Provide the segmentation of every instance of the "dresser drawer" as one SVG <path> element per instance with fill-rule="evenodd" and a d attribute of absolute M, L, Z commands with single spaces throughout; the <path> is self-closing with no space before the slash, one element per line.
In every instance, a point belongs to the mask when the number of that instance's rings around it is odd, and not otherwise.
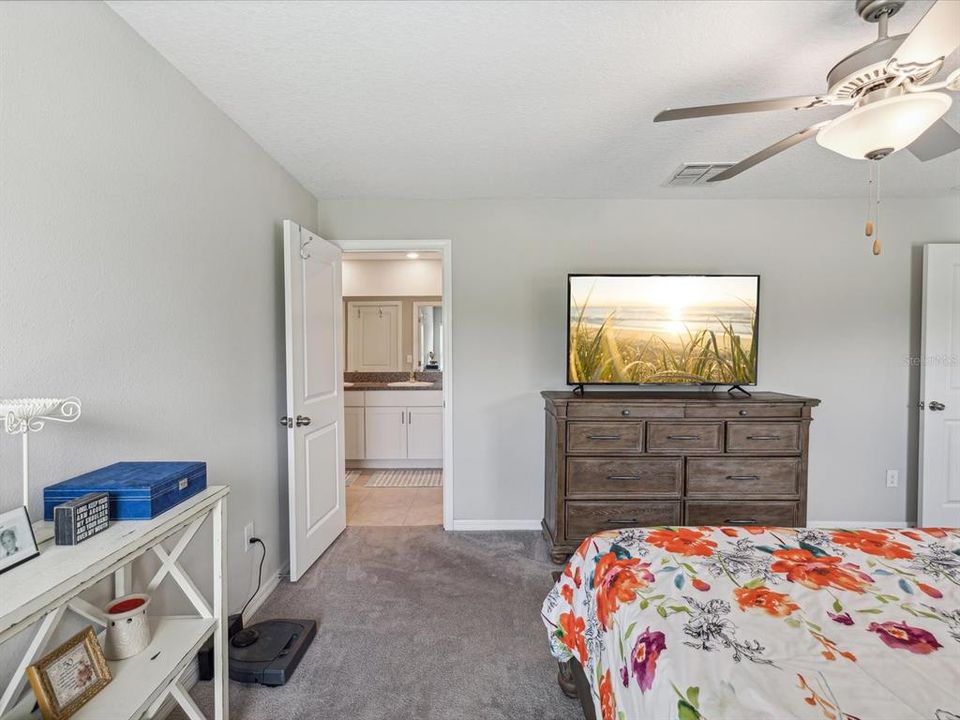
<path fill-rule="evenodd" d="M 685 417 L 692 418 L 801 418 L 803 404 L 782 404 L 749 402 L 735 403 L 729 402 L 712 405 L 702 404 L 694 404 L 687 407 L 685 411 Z"/>
<path fill-rule="evenodd" d="M 706 501 L 688 501 L 686 505 L 685 524 L 693 526 L 757 526 L 790 527 L 796 526 L 798 513 L 798 503 L 794 502 Z"/>
<path fill-rule="evenodd" d="M 687 463 L 687 479 L 686 492 L 688 496 L 707 495 L 764 496 L 797 496 L 799 491 L 800 457 L 755 459 L 745 458 L 688 458 Z"/>
<path fill-rule="evenodd" d="M 640 453 L 643 448 L 643 422 L 569 422 L 567 426 L 567 453 L 587 452 L 600 454 L 605 453 Z"/>
<path fill-rule="evenodd" d="M 647 430 L 647 446 L 648 452 L 684 452 L 688 451 L 707 452 L 720 452 L 723 422 L 705 423 L 687 423 L 649 422 Z"/>
<path fill-rule="evenodd" d="M 566 493 L 568 497 L 581 496 L 647 496 L 654 495 L 680 497 L 682 486 L 682 458 L 654 458 L 650 457 L 628 458 L 569 457 L 567 461 L 566 472 Z"/>
<path fill-rule="evenodd" d="M 580 540 L 596 532 L 625 527 L 642 527 L 668 525 L 678 525 L 680 521 L 680 502 L 653 502 L 625 501 L 611 502 L 569 501 L 565 503 L 566 540 Z"/>
<path fill-rule="evenodd" d="M 568 417 L 573 418 L 681 418 L 685 415 L 682 405 L 653 405 L 625 402 L 621 403 L 609 402 L 582 402 L 568 405 L 567 410 Z"/>
<path fill-rule="evenodd" d="M 726 433 L 726 448 L 728 452 L 747 452 L 756 453 L 799 451 L 800 447 L 801 424 L 788 422 L 728 422 Z"/>

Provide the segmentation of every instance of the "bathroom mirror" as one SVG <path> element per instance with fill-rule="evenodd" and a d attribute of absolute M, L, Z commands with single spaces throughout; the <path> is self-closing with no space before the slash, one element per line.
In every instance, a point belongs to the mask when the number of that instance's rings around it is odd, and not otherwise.
<path fill-rule="evenodd" d="M 443 369 L 442 349 L 443 345 L 443 320 L 442 305 L 438 303 L 415 302 L 413 310 L 414 314 L 414 336 L 413 345 L 415 362 L 417 371 L 438 371 Z"/>

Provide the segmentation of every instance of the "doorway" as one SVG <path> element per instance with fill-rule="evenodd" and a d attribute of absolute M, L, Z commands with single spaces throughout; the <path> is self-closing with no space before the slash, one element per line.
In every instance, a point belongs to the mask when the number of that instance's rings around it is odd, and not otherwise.
<path fill-rule="evenodd" d="M 347 526 L 408 526 L 439 525 L 452 530 L 453 486 L 452 461 L 452 286 L 450 244 L 447 240 L 395 241 L 338 241 L 343 253 L 343 360 Z"/>

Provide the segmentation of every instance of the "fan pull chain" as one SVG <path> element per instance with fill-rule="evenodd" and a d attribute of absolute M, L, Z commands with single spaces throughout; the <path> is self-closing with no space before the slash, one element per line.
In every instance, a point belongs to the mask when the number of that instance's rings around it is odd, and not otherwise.
<path fill-rule="evenodd" d="M 874 219 L 875 219 L 875 229 L 876 231 L 872 248 L 873 255 L 878 256 L 881 252 L 881 245 L 879 233 L 881 200 L 880 197 L 880 183 L 879 160 L 872 163 L 876 165 L 875 176 L 875 195 L 876 199 Z"/>
<path fill-rule="evenodd" d="M 874 224 L 872 219 L 872 215 L 874 207 L 873 201 L 874 171 L 874 163 L 868 160 L 867 204 L 866 209 L 865 236 L 869 238 L 873 235 L 874 229 Z"/>

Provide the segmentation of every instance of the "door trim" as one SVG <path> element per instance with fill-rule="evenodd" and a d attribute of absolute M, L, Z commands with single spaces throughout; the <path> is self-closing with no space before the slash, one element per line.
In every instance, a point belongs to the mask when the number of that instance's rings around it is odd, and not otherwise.
<path fill-rule="evenodd" d="M 340 247 L 343 252 L 440 252 L 442 259 L 442 274 L 443 294 L 441 298 L 444 328 L 443 351 L 443 481 L 442 491 L 443 499 L 443 528 L 448 531 L 454 530 L 454 455 L 453 428 L 453 380 L 454 376 L 453 337 L 452 244 L 450 239 L 395 240 L 391 239 L 356 240 L 338 240 L 326 238 L 332 243 Z"/>

